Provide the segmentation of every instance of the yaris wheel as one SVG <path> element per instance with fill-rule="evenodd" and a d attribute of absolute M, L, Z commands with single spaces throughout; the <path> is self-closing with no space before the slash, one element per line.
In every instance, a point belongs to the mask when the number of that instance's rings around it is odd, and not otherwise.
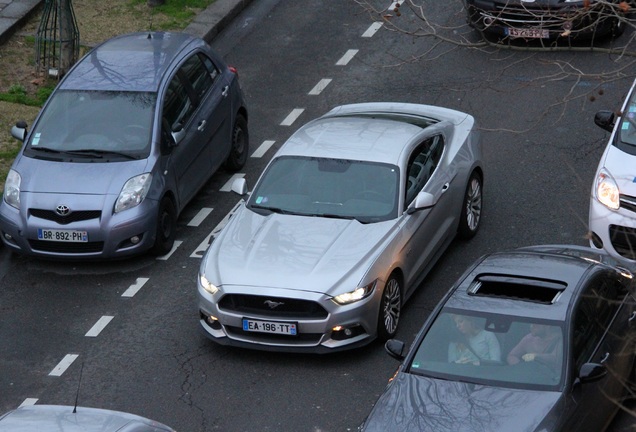
<path fill-rule="evenodd" d="M 235 125 L 232 134 L 232 145 L 230 153 L 225 163 L 226 168 L 231 171 L 236 171 L 242 169 L 247 160 L 249 149 L 249 138 L 247 120 L 241 115 L 237 115 Z"/>
<path fill-rule="evenodd" d="M 155 243 L 151 251 L 155 255 L 164 255 L 171 251 L 176 237 L 176 211 L 172 202 L 169 198 L 164 198 L 161 202 L 159 209 L 157 223 Z"/>
<path fill-rule="evenodd" d="M 395 276 L 391 276 L 385 285 L 380 305 L 378 327 L 378 338 L 385 341 L 394 337 L 397 331 L 401 310 L 401 286 L 399 281 Z"/>
<path fill-rule="evenodd" d="M 465 193 L 460 219 L 458 231 L 461 238 L 465 239 L 469 239 L 475 236 L 479 228 L 481 220 L 483 204 L 483 195 L 482 178 L 478 172 L 473 172 L 470 177 Z"/>

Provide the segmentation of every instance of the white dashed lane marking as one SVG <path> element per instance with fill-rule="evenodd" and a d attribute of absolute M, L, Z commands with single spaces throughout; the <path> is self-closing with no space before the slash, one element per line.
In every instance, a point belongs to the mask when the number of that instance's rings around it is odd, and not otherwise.
<path fill-rule="evenodd" d="M 168 260 L 181 245 L 184 242 L 180 240 L 176 240 L 173 246 L 173 247 L 169 253 L 163 256 L 158 257 L 155 259 L 164 261 Z"/>
<path fill-rule="evenodd" d="M 362 35 L 362 37 L 371 37 L 382 27 L 383 23 L 381 22 L 374 22 Z"/>
<path fill-rule="evenodd" d="M 49 376 L 61 376 L 79 356 L 78 354 L 67 354 L 49 374 Z"/>
<path fill-rule="evenodd" d="M 360 50 L 354 49 L 350 49 L 336 62 L 335 66 L 346 66 L 353 58 L 358 52 Z"/>
<path fill-rule="evenodd" d="M 122 297 L 132 297 L 144 286 L 146 282 L 148 282 L 149 278 L 139 277 L 141 278 L 137 278 L 135 284 L 131 285 L 122 295 Z"/>
<path fill-rule="evenodd" d="M 292 110 L 292 111 L 283 121 L 280 125 L 283 126 L 291 126 L 300 115 L 304 112 L 304 108 L 296 108 Z"/>
<path fill-rule="evenodd" d="M 307 94 L 312 95 L 319 95 L 329 84 L 332 80 L 333 79 L 327 78 L 325 79 L 321 79 L 316 86 Z"/>
<path fill-rule="evenodd" d="M 20 407 L 25 406 L 31 406 L 36 404 L 38 400 L 38 398 L 26 398 L 20 405 Z"/>
<path fill-rule="evenodd" d="M 211 243 L 214 239 L 228 222 L 231 217 L 237 210 L 243 201 L 241 198 L 237 203 L 232 209 L 216 227 L 206 237 L 189 257 L 194 258 L 202 258 Z"/>
<path fill-rule="evenodd" d="M 232 175 L 232 176 L 224 185 L 220 190 L 222 192 L 230 192 L 232 184 L 236 179 L 245 177 L 245 173 L 239 173 Z"/>
<path fill-rule="evenodd" d="M 251 157 L 255 158 L 259 158 L 263 156 L 271 147 L 275 142 L 274 140 L 267 140 L 263 142 L 251 156 Z"/>
<path fill-rule="evenodd" d="M 110 322 L 114 317 L 112 316 L 102 316 L 85 335 L 87 337 L 97 337 L 101 332 Z"/>
<path fill-rule="evenodd" d="M 213 210 L 213 208 L 202 208 L 198 213 L 187 225 L 187 226 L 194 227 L 198 227 Z"/>

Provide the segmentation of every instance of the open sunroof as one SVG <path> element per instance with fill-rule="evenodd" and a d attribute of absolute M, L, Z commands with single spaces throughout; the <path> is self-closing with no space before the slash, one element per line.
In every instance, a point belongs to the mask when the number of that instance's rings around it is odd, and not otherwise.
<path fill-rule="evenodd" d="M 468 290 L 469 295 L 506 298 L 549 304 L 554 303 L 567 286 L 565 282 L 551 280 L 519 277 L 520 276 L 498 275 L 484 274 L 478 276 Z"/>

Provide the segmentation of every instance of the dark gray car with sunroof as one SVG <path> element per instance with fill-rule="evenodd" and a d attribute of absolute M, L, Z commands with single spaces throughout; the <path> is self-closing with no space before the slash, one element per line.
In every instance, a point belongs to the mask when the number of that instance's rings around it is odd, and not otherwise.
<path fill-rule="evenodd" d="M 386 345 L 387 352 L 404 361 L 360 429 L 366 431 L 423 431 L 448 432 L 543 431 L 601 431 L 610 422 L 633 382 L 635 321 L 636 311 L 633 274 L 604 252 L 585 247 L 552 245 L 530 247 L 492 254 L 479 260 L 465 272 L 429 317 L 407 354 L 404 342 L 389 340 Z"/>
<path fill-rule="evenodd" d="M 90 259 L 121 258 L 150 250 L 159 256 L 169 252 L 175 242 L 177 216 L 221 165 L 232 171 L 240 170 L 247 160 L 248 146 L 247 112 L 236 69 L 227 65 L 202 39 L 184 33 L 146 32 L 118 36 L 90 50 L 62 79 L 44 106 L 31 129 L 22 121 L 12 128 L 12 135 L 24 143 L 8 174 L 0 207 L 0 235 L 9 250 L 28 255 L 61 259 Z"/>

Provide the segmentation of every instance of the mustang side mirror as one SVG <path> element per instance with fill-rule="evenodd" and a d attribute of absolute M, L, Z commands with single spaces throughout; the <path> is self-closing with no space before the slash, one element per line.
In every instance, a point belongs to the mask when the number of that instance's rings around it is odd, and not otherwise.
<path fill-rule="evenodd" d="M 607 111 L 603 110 L 596 113 L 594 119 L 595 124 L 603 129 L 607 131 L 612 132 L 614 126 L 615 118 L 615 114 L 611 111 Z"/>
<path fill-rule="evenodd" d="M 433 207 L 435 204 L 435 197 L 431 194 L 427 192 L 419 192 L 415 199 L 415 202 L 407 209 L 407 213 L 410 214 L 416 211 Z"/>
<path fill-rule="evenodd" d="M 405 346 L 404 342 L 394 339 L 389 339 L 385 344 L 385 349 L 390 356 L 400 361 L 404 359 L 405 355 L 405 350 L 406 346 Z"/>
<path fill-rule="evenodd" d="M 231 189 L 232 191 L 242 196 L 246 194 L 247 192 L 247 186 L 246 179 L 244 178 L 237 178 L 232 182 Z"/>
<path fill-rule="evenodd" d="M 581 366 L 579 373 L 579 379 L 581 383 L 587 383 L 594 382 L 599 380 L 607 375 L 607 370 L 605 366 L 601 364 L 597 363 L 586 363 Z"/>

